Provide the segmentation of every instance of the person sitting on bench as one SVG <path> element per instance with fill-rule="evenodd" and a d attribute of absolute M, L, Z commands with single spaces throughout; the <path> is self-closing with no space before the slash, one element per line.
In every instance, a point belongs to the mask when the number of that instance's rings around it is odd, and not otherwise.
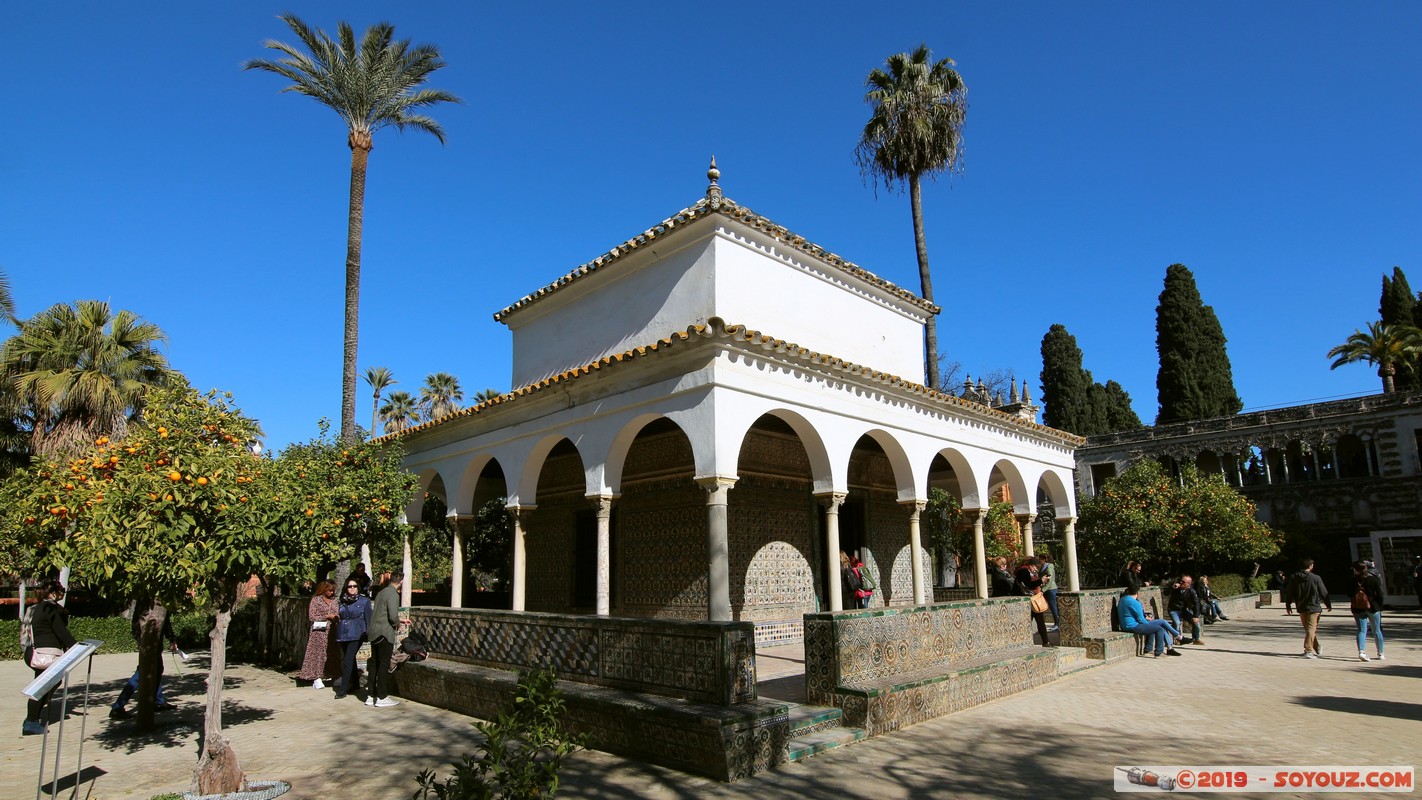
<path fill-rule="evenodd" d="M 1121 596 L 1117 602 L 1117 611 L 1121 629 L 1124 631 L 1146 636 L 1147 649 L 1153 651 L 1155 657 L 1159 657 L 1164 653 L 1174 656 L 1182 655 L 1174 648 L 1173 643 L 1180 635 L 1180 631 L 1164 620 L 1148 619 L 1138 598 L 1139 586 L 1128 586 L 1125 594 Z"/>

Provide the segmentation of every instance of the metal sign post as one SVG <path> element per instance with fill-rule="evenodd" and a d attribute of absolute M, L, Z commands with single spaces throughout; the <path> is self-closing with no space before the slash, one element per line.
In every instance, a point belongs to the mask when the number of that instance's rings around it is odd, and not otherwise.
<path fill-rule="evenodd" d="M 52 797 L 57 795 L 59 767 L 62 749 L 64 719 L 68 712 L 69 694 L 69 674 L 83 659 L 88 665 L 85 680 L 78 761 L 76 766 L 75 795 L 77 791 L 82 768 L 83 743 L 87 728 L 87 713 L 90 679 L 92 675 L 92 656 L 103 644 L 103 640 L 87 639 L 74 645 L 49 667 L 21 691 L 33 701 L 40 701 L 60 683 L 64 684 L 61 699 L 61 712 L 58 724 L 59 730 L 55 751 L 51 790 Z M 40 800 L 44 784 L 43 776 L 47 751 L 49 728 L 46 724 L 42 745 L 35 800 Z"/>

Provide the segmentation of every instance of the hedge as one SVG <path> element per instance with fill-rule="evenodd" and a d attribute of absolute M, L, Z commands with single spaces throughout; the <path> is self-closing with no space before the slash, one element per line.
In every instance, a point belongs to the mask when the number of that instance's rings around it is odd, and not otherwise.
<path fill-rule="evenodd" d="M 137 652 L 137 645 L 132 635 L 130 620 L 121 616 L 107 617 L 71 617 L 69 624 L 70 633 L 78 640 L 97 639 L 104 641 L 104 645 L 99 649 L 98 654 Z M 173 627 L 180 646 L 186 649 L 206 649 L 208 641 L 208 633 L 211 629 L 211 618 L 201 613 L 190 612 L 173 615 Z M 17 618 L 0 620 L 0 660 L 19 660 L 22 656 L 19 645 L 19 634 L 20 622 Z"/>

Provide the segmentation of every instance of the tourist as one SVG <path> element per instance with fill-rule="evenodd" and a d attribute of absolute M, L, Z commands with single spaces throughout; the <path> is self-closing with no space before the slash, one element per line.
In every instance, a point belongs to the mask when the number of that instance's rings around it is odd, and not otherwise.
<path fill-rule="evenodd" d="M 1358 658 L 1362 661 L 1370 661 L 1366 651 L 1366 643 L 1370 624 L 1373 632 L 1377 660 L 1385 660 L 1384 651 L 1384 638 L 1381 626 L 1381 616 L 1384 600 L 1381 582 L 1377 575 L 1371 573 L 1368 562 L 1358 561 L 1353 565 L 1354 585 L 1350 606 L 1357 628 Z"/>
<path fill-rule="evenodd" d="M 1008 559 L 1003 556 L 998 556 L 992 560 L 991 581 L 991 591 L 990 596 L 995 597 L 1016 596 L 1020 594 L 1016 586 L 1013 575 L 1008 569 Z"/>
<path fill-rule="evenodd" d="M 69 612 L 60 604 L 66 593 L 65 587 L 59 581 L 50 581 L 38 591 L 39 600 L 28 613 L 28 634 L 22 624 L 23 659 L 38 677 L 67 650 L 77 642 L 67 627 Z M 43 735 L 46 731 L 46 711 L 54 691 L 53 687 L 38 700 L 29 700 L 26 717 L 22 726 L 22 735 Z"/>
<path fill-rule="evenodd" d="M 1188 643 L 1198 645 L 1202 644 L 1200 620 L 1200 602 L 1198 594 L 1193 587 L 1193 578 L 1188 575 L 1184 575 L 1173 585 L 1168 607 L 1169 613 L 1176 628 L 1183 631 L 1185 620 L 1191 624 L 1192 637 Z"/>
<path fill-rule="evenodd" d="M 1315 560 L 1308 558 L 1301 561 L 1301 569 L 1290 577 L 1284 591 L 1285 600 L 1297 607 L 1304 632 L 1304 650 L 1302 657 L 1312 659 L 1318 658 L 1322 652 L 1317 638 L 1318 619 L 1324 608 L 1332 612 L 1327 589 L 1323 581 L 1314 571 Z"/>
<path fill-rule="evenodd" d="M 302 666 L 297 678 L 302 681 L 311 680 L 313 689 L 325 689 L 323 678 L 335 677 L 328 668 L 331 627 L 339 618 L 334 585 L 330 580 L 321 580 L 317 585 L 313 596 L 308 606 L 308 616 L 310 628 Z"/>
<path fill-rule="evenodd" d="M 871 571 L 860 558 L 855 557 L 852 562 L 852 569 L 858 579 L 859 587 L 855 592 L 856 601 L 856 608 L 865 609 L 870 606 L 874 591 L 877 587 L 877 583 L 874 579 Z"/>
<path fill-rule="evenodd" d="M 138 690 L 140 679 L 140 672 L 137 666 L 110 709 L 109 718 L 114 720 L 126 718 L 131 713 L 126 710 L 127 703 Z M 158 660 L 158 672 L 155 689 L 155 710 L 162 711 L 171 709 L 172 705 L 166 702 L 162 686 L 164 674 L 164 664 L 161 655 Z M 135 603 L 131 611 L 131 629 L 135 642 L 141 643 L 141 622 L 145 612 L 140 603 Z M 160 643 L 166 640 L 172 650 L 177 651 L 177 644 L 171 621 L 171 614 L 165 613 L 160 633 Z M 154 608 L 163 608 L 157 601 L 151 601 Z"/>
<path fill-rule="evenodd" d="M 1224 615 L 1218 601 L 1218 596 L 1213 593 L 1209 584 L 1209 576 L 1201 574 L 1196 589 L 1202 609 L 1204 622 L 1211 625 L 1217 620 L 1229 621 L 1229 617 Z"/>
<path fill-rule="evenodd" d="M 854 568 L 851 558 L 845 551 L 840 551 L 842 597 L 841 606 L 847 608 L 859 608 L 858 593 L 862 588 L 861 573 Z"/>
<path fill-rule="evenodd" d="M 1040 574 L 1040 562 L 1034 557 L 1027 557 L 1016 571 L 1014 581 L 1018 594 L 1030 596 L 1040 594 L 1042 581 Z M 1030 614 L 1036 626 L 1042 647 L 1050 647 L 1054 646 L 1049 640 L 1045 622 L 1046 609 L 1039 611 L 1033 609 Z"/>
<path fill-rule="evenodd" d="M 1136 587 L 1137 589 L 1152 585 L 1149 581 L 1144 580 L 1142 574 L 1143 566 L 1141 562 L 1137 561 L 1129 561 L 1121 576 L 1120 584 L 1124 588 Z"/>
<path fill-rule="evenodd" d="M 366 564 L 362 563 L 357 563 L 354 568 L 348 579 L 352 579 L 356 581 L 358 585 L 360 594 L 367 597 L 371 597 L 370 587 L 372 583 L 372 579 L 367 570 Z"/>
<path fill-rule="evenodd" d="M 1181 656 L 1172 644 L 1181 636 L 1180 631 L 1164 620 L 1154 620 L 1148 618 L 1138 597 L 1139 587 L 1131 586 L 1117 602 L 1117 613 L 1120 626 L 1123 631 L 1146 636 L 1147 650 L 1151 650 L 1156 658 L 1167 652 L 1171 656 Z"/>
<path fill-rule="evenodd" d="M 1055 567 L 1050 555 L 1044 555 L 1040 557 L 1041 564 L 1040 573 L 1042 580 L 1041 590 L 1047 601 L 1049 609 L 1053 619 L 1053 629 L 1059 627 L 1059 618 L 1057 597 L 1058 593 L 1058 587 L 1055 575 Z"/>
<path fill-rule="evenodd" d="M 1285 590 L 1288 582 L 1288 578 L 1282 570 L 1277 570 L 1274 574 L 1274 588 L 1280 592 L 1282 602 L 1284 602 L 1286 610 L 1286 615 L 1293 615 L 1292 604 Z"/>
<path fill-rule="evenodd" d="M 399 705 L 397 701 L 386 696 L 391 659 L 398 637 L 398 632 L 401 622 L 398 613 L 400 605 L 400 589 L 404 576 L 399 572 L 392 572 L 375 599 L 368 633 L 371 643 L 374 660 L 371 691 L 366 700 L 367 706 L 388 707 Z"/>
<path fill-rule="evenodd" d="M 1422 608 L 1422 554 L 1413 556 L 1413 565 L 1411 571 L 1411 578 L 1414 590 L 1417 596 L 1419 608 Z"/>
<path fill-rule="evenodd" d="M 358 677 L 356 669 L 357 654 L 367 635 L 372 617 L 372 601 L 361 593 L 359 584 L 352 575 L 345 582 L 345 589 L 340 598 L 336 639 L 342 650 L 342 667 L 340 680 L 336 687 L 335 698 L 341 699 L 358 689 Z"/>

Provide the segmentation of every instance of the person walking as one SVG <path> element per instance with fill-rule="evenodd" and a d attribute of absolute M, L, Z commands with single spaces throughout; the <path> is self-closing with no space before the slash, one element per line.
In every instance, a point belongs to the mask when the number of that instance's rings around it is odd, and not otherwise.
<path fill-rule="evenodd" d="M 130 714 L 126 707 L 128 702 L 138 690 L 140 679 L 140 671 L 137 667 L 110 708 L 109 719 L 116 720 L 127 718 Z M 164 674 L 164 666 L 160 648 L 160 656 L 158 660 L 158 672 L 155 689 L 155 710 L 160 711 L 170 710 L 174 707 L 166 701 L 162 685 Z M 146 612 L 145 603 L 135 603 L 131 611 L 131 628 L 135 641 L 141 643 L 141 621 Z M 160 643 L 165 640 L 175 653 L 178 647 L 172 623 L 172 615 L 165 613 L 164 620 L 160 633 Z M 161 608 L 157 600 L 146 601 Z"/>
<path fill-rule="evenodd" d="M 1381 623 L 1381 615 L 1384 599 L 1381 582 L 1364 560 L 1353 563 L 1354 589 L 1351 598 L 1350 606 L 1357 628 L 1358 658 L 1366 663 L 1370 659 L 1366 652 L 1366 644 L 1369 628 L 1371 626 L 1376 647 L 1376 659 L 1385 661 L 1384 650 L 1384 639 Z"/>
<path fill-rule="evenodd" d="M 310 680 L 314 689 L 325 689 L 324 678 L 334 677 L 328 669 L 331 627 L 339 618 L 334 585 L 330 580 L 322 580 L 317 584 L 314 595 L 308 605 L 309 633 L 301 669 L 297 676 L 298 680 Z"/>
<path fill-rule="evenodd" d="M 50 581 L 41 588 L 39 594 L 40 600 L 27 613 L 28 625 L 22 625 L 23 658 L 37 678 L 67 650 L 77 642 L 67 627 L 69 613 L 60 603 L 66 594 L 66 588 L 58 581 Z M 28 701 L 27 714 L 22 726 L 22 735 L 43 735 L 47 726 L 46 713 L 54 690 L 53 686 L 41 699 Z"/>
<path fill-rule="evenodd" d="M 1314 571 L 1315 561 L 1309 557 L 1301 561 L 1301 569 L 1290 577 L 1284 591 L 1284 599 L 1295 606 L 1299 615 L 1304 632 L 1304 647 L 1303 658 L 1315 659 L 1321 656 L 1321 648 L 1317 639 L 1317 629 L 1319 617 L 1325 608 L 1332 611 L 1327 589 L 1323 581 Z"/>
<path fill-rule="evenodd" d="M 398 632 L 401 622 L 398 614 L 400 603 L 400 590 L 404 577 L 402 572 L 392 572 L 386 585 L 380 590 L 375 599 L 368 634 L 371 642 L 374 662 L 371 679 L 372 689 L 367 698 L 366 705 L 377 707 L 389 707 L 398 705 L 398 701 L 390 698 L 386 695 L 392 654 L 398 639 Z"/>
<path fill-rule="evenodd" d="M 370 599 L 364 595 L 356 578 L 352 576 L 346 579 L 344 591 L 341 595 L 339 604 L 336 640 L 342 649 L 342 667 L 340 680 L 336 687 L 335 698 L 341 699 L 357 690 L 358 684 L 356 669 L 356 658 L 362 642 L 366 639 L 373 612 L 373 605 Z"/>

